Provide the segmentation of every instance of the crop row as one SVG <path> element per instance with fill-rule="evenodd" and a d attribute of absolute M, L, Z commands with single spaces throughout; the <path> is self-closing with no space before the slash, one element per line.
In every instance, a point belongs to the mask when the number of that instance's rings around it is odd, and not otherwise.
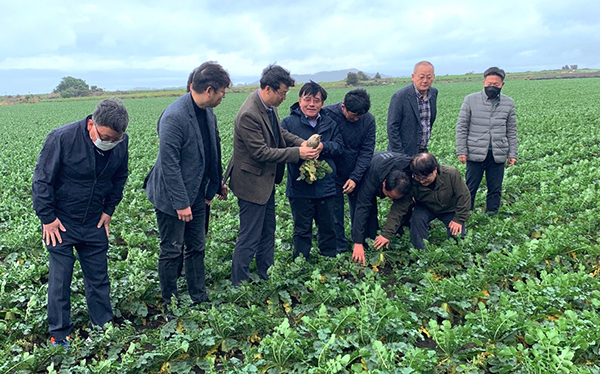
<path fill-rule="evenodd" d="M 292 218 L 283 188 L 277 188 L 276 257 L 269 282 L 253 282 L 236 289 L 229 282 L 230 264 L 238 227 L 236 198 L 214 203 L 206 254 L 207 281 L 211 305 L 195 309 L 186 304 L 174 311 L 176 318 L 167 323 L 162 314 L 157 270 L 158 240 L 154 210 L 140 187 L 157 154 L 156 119 L 173 98 L 126 99 L 125 103 L 130 113 L 130 175 L 123 198 L 113 218 L 109 264 L 115 323 L 103 331 L 89 329 L 81 273 L 77 268 L 72 287 L 72 317 L 77 330 L 69 353 L 48 345 L 46 306 L 48 256 L 41 242 L 40 225 L 31 208 L 31 175 L 44 138 L 52 128 L 80 119 L 94 110 L 95 101 L 76 101 L 0 107 L 0 269 L 0 373 L 18 372 L 133 373 L 145 372 L 334 373 L 352 372 L 391 373 L 447 372 L 452 373 L 600 373 L 600 283 L 600 178 L 599 143 L 600 94 L 595 78 L 563 81 L 508 81 L 503 91 L 516 100 L 520 151 L 516 166 L 507 169 L 500 213 L 491 219 L 481 211 L 485 194 L 479 194 L 465 239 L 457 243 L 445 240 L 445 229 L 435 222 L 427 250 L 414 251 L 405 236 L 394 239 L 389 250 L 367 252 L 368 267 L 354 265 L 346 254 L 330 260 L 315 254 L 312 265 L 299 258 L 292 262 Z M 481 89 L 480 83 L 439 83 L 438 117 L 433 130 L 431 149 L 443 163 L 454 165 L 464 172 L 454 153 L 454 127 L 463 96 Z M 233 119 L 246 94 L 229 94 L 216 110 L 222 139 L 224 163 L 232 153 Z M 385 124 L 389 99 L 399 86 L 368 87 L 377 124 L 377 151 L 387 147 Z M 298 93 L 293 90 L 279 111 L 282 118 Z M 331 89 L 329 103 L 342 100 L 345 90 Z M 382 218 L 390 206 L 384 199 L 380 203 Z"/>

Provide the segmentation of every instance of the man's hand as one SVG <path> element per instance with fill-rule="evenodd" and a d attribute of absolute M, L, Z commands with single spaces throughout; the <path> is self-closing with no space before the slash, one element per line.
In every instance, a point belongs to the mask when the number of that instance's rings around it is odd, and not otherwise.
<path fill-rule="evenodd" d="M 109 228 L 111 221 L 111 216 L 103 212 L 99 221 L 97 225 L 97 228 L 104 226 L 106 233 L 108 239 L 109 233 Z"/>
<path fill-rule="evenodd" d="M 353 261 L 361 265 L 365 266 L 366 261 L 365 259 L 364 248 L 363 244 L 355 243 L 353 249 L 352 261 Z"/>
<path fill-rule="evenodd" d="M 315 159 L 319 156 L 319 152 L 318 149 L 314 149 L 310 147 L 304 146 L 300 146 L 299 149 L 299 154 L 301 159 L 306 160 L 311 160 Z"/>
<path fill-rule="evenodd" d="M 508 158 L 508 163 L 507 167 L 510 167 L 514 165 L 517 159 L 515 158 Z"/>
<path fill-rule="evenodd" d="M 323 144 L 324 143 L 320 142 L 316 149 L 318 152 L 320 156 L 321 151 L 322 153 L 323 148 Z"/>
<path fill-rule="evenodd" d="M 388 239 L 387 239 L 381 235 L 377 236 L 373 244 L 373 245 L 376 249 L 380 249 L 385 246 L 385 248 L 389 248 L 389 244 L 390 240 Z"/>
<path fill-rule="evenodd" d="M 218 200 L 227 200 L 228 195 L 229 191 L 227 186 L 223 181 L 222 183 L 221 190 L 221 194 L 218 194 L 217 197 Z"/>
<path fill-rule="evenodd" d="M 459 161 L 463 164 L 466 164 L 467 160 L 467 155 L 458 155 L 458 157 Z"/>
<path fill-rule="evenodd" d="M 355 187 L 356 189 L 356 184 L 352 179 L 348 179 L 343 186 L 342 189 L 343 194 L 349 194 L 354 191 Z"/>
<path fill-rule="evenodd" d="M 193 217 L 190 205 L 187 208 L 176 210 L 178 217 L 178 219 L 184 222 L 188 222 L 192 220 L 194 218 Z"/>
<path fill-rule="evenodd" d="M 456 235 L 460 233 L 462 233 L 462 225 L 454 221 L 450 221 L 448 227 L 450 231 L 451 235 L 455 236 Z"/>
<path fill-rule="evenodd" d="M 208 200 L 205 199 L 205 204 L 208 206 L 210 206 L 212 202 L 214 199 Z"/>
<path fill-rule="evenodd" d="M 62 239 L 59 231 L 65 232 L 66 230 L 59 219 L 57 217 L 52 223 L 48 224 L 43 224 L 43 239 L 47 245 L 53 244 L 51 245 L 56 247 L 56 242 L 62 243 Z"/>

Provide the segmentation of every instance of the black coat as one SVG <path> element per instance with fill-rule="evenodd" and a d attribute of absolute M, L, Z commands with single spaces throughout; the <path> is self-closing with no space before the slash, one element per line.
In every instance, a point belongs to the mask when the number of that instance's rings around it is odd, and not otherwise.
<path fill-rule="evenodd" d="M 307 139 L 314 134 L 320 134 L 323 145 L 319 160 L 324 160 L 332 167 L 333 172 L 327 175 L 323 178 L 309 184 L 302 180 L 296 181 L 300 174 L 299 168 L 303 161 L 303 159 L 296 163 L 287 163 L 288 166 L 286 195 L 291 198 L 321 198 L 334 196 L 336 192 L 335 185 L 336 166 L 332 157 L 342 154 L 343 142 L 342 137 L 338 130 L 336 122 L 330 117 L 322 112 L 315 128 L 310 125 L 308 119 L 301 111 L 298 103 L 295 103 L 290 109 L 290 115 L 282 120 L 281 127 L 291 133 L 304 139 Z"/>
<path fill-rule="evenodd" d="M 417 98 L 414 85 L 412 84 L 396 92 L 391 98 L 388 113 L 387 125 L 388 141 L 388 151 L 404 154 L 411 157 L 419 153 L 419 147 L 422 136 L 422 130 L 418 105 Z M 436 106 L 438 90 L 431 86 L 429 89 L 431 95 L 430 99 L 431 115 L 430 124 L 431 128 L 436 118 L 437 110 Z"/>
<path fill-rule="evenodd" d="M 341 102 L 324 107 L 322 111 L 334 119 L 338 126 L 338 131 L 341 133 L 344 145 L 341 155 L 334 157 L 337 170 L 337 179 L 338 183 L 343 185 L 348 179 L 352 179 L 357 185 L 361 181 L 365 172 L 369 166 L 374 152 L 376 139 L 376 125 L 374 116 L 370 113 L 365 113 L 357 122 L 351 122 L 347 120 L 342 111 Z"/>
<path fill-rule="evenodd" d="M 123 197 L 123 189 L 128 176 L 128 135 L 123 133 L 124 140 L 111 150 L 106 167 L 100 174 L 96 175 L 96 162 L 95 149 L 87 129 L 88 117 L 79 121 L 68 124 L 53 130 L 48 135 L 41 151 L 34 171 L 32 187 L 33 208 L 43 224 L 50 224 L 57 218 L 79 224 L 98 222 L 103 212 L 112 216 L 116 207 Z"/>
<path fill-rule="evenodd" d="M 162 115 L 158 128 L 159 132 L 159 151 L 156 162 L 148 174 L 144 185 L 148 198 L 158 210 L 173 216 L 177 215 L 176 211 L 192 206 L 199 199 L 212 200 L 221 184 L 222 178 L 220 174 L 221 162 L 218 151 L 218 131 L 216 117 L 211 108 L 206 108 L 206 115 L 211 153 L 210 157 L 204 157 L 204 141 L 198 124 L 191 94 L 187 93 L 167 107 Z M 208 168 L 204 163 L 207 159 L 212 163 Z M 208 170 L 208 174 L 204 175 L 203 170 Z"/>
<path fill-rule="evenodd" d="M 354 220 L 352 230 L 352 239 L 354 243 L 364 243 L 365 238 L 375 238 L 376 232 L 378 228 L 377 215 L 377 206 L 376 197 L 384 198 L 382 190 L 383 183 L 393 170 L 403 170 L 408 173 L 411 159 L 404 155 L 391 152 L 376 152 L 373 156 L 371 163 L 366 172 L 359 189 L 354 216 Z M 392 228 L 394 232 L 399 226 L 400 221 L 402 217 L 392 217 L 398 223 L 398 227 Z M 406 195 L 403 199 L 394 201 L 401 202 L 406 199 L 410 204 L 411 197 Z M 395 221 L 392 226 L 396 225 Z"/>

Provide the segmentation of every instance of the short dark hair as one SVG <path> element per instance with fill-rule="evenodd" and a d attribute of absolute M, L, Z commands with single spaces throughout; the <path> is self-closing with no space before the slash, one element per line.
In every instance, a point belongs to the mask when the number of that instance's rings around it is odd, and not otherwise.
<path fill-rule="evenodd" d="M 385 181 L 385 189 L 388 191 L 395 191 L 403 196 L 405 196 L 409 194 L 411 190 L 411 180 L 405 172 L 401 170 L 392 170 L 389 174 Z"/>
<path fill-rule="evenodd" d="M 413 157 L 410 164 L 410 168 L 413 174 L 419 176 L 427 176 L 434 172 L 439 167 L 439 163 L 433 154 L 429 153 L 419 153 Z"/>
<path fill-rule="evenodd" d="M 362 115 L 368 112 L 371 104 L 370 100 L 370 96 L 365 89 L 355 89 L 350 91 L 345 95 L 343 103 L 347 111 L 349 111 L 357 115 Z"/>
<path fill-rule="evenodd" d="M 321 93 L 323 103 L 325 101 L 327 97 L 327 93 L 325 89 L 317 83 L 311 80 L 310 81 L 304 84 L 301 88 L 299 93 L 299 97 L 302 97 L 306 95 L 311 95 L 315 97 L 319 93 Z"/>
<path fill-rule="evenodd" d="M 295 84 L 295 80 L 291 76 L 289 71 L 285 69 L 278 65 L 271 64 L 262 71 L 262 75 L 260 81 L 260 88 L 263 89 L 269 86 L 275 91 L 279 90 L 281 83 L 289 87 L 293 87 Z"/>
<path fill-rule="evenodd" d="M 198 93 L 204 92 L 208 87 L 212 87 L 214 90 L 218 90 L 222 88 L 229 88 L 232 84 L 229 74 L 221 65 L 213 61 L 208 61 L 193 70 L 188 78 L 187 91 L 191 85 L 193 90 Z"/>
<path fill-rule="evenodd" d="M 114 97 L 112 98 L 104 99 L 98 103 L 92 115 L 92 119 L 95 124 L 100 127 L 107 127 L 115 131 L 120 134 L 125 132 L 129 121 L 129 116 L 127 111 L 121 100 L 118 98 Z"/>
<path fill-rule="evenodd" d="M 504 70 L 497 67 L 491 67 L 487 69 L 483 74 L 484 80 L 487 76 L 491 75 L 495 75 L 499 77 L 504 81 L 506 75 Z"/>

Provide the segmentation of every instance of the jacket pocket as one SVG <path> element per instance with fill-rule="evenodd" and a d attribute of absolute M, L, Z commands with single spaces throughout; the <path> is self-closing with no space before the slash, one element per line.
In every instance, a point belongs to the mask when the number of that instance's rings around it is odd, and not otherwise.
<path fill-rule="evenodd" d="M 241 170 L 248 172 L 255 175 L 260 176 L 262 173 L 262 168 L 248 163 L 245 163 L 245 162 L 240 165 Z"/>

